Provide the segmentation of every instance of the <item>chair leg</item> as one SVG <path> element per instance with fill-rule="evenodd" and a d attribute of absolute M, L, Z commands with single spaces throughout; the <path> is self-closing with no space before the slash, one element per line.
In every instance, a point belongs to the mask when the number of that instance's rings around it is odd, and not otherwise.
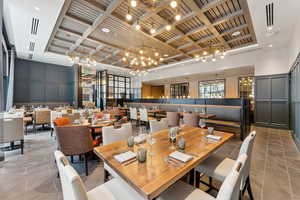
<path fill-rule="evenodd" d="M 199 188 L 200 186 L 200 172 L 196 171 L 195 174 L 196 172 L 196 178 L 195 176 L 196 181 L 195 182 L 196 186 L 195 184 L 196 188 Z"/>
<path fill-rule="evenodd" d="M 71 163 L 75 162 L 74 161 L 74 158 L 72 154 L 71 156 Z"/>
<path fill-rule="evenodd" d="M 251 200 L 253 200 L 254 199 L 251 187 L 250 181 L 250 177 L 248 175 L 247 182 L 248 184 L 247 189 L 250 199 Z"/>
<path fill-rule="evenodd" d="M 210 189 L 213 187 L 212 182 L 212 177 L 209 177 L 209 181 Z"/>
<path fill-rule="evenodd" d="M 24 140 L 19 141 L 21 142 L 21 153 L 23 156 L 24 152 Z"/>
<path fill-rule="evenodd" d="M 53 128 L 51 128 L 51 137 L 53 137 Z"/>
<path fill-rule="evenodd" d="M 105 168 L 104 170 L 104 182 L 107 182 L 109 179 L 109 173 Z"/>
<path fill-rule="evenodd" d="M 84 154 L 85 160 L 85 171 L 87 177 L 88 175 L 88 163 L 87 156 L 88 158 L 87 153 Z"/>

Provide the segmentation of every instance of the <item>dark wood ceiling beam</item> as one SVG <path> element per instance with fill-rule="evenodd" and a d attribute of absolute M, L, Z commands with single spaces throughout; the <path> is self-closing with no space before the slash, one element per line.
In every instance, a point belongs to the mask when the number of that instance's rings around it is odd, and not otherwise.
<path fill-rule="evenodd" d="M 255 44 L 257 41 L 253 25 L 250 13 L 248 6 L 247 0 L 241 0 L 239 1 L 241 6 L 241 7 L 244 11 L 244 17 L 245 15 L 246 22 L 248 25 L 250 32 L 252 36 L 252 38 Z"/>
<path fill-rule="evenodd" d="M 200 8 L 203 13 L 221 4 L 226 2 L 228 0 L 215 0 L 211 1 L 202 7 Z"/>
<path fill-rule="evenodd" d="M 65 14 L 64 18 L 80 24 L 85 26 L 88 27 L 92 26 L 92 24 L 76 16 L 74 16 L 70 14 L 66 13 L 66 16 Z"/>
<path fill-rule="evenodd" d="M 231 13 L 223 17 L 219 18 L 211 23 L 213 24 L 211 25 L 215 26 L 219 24 L 223 23 L 233 18 L 240 16 L 242 16 L 244 13 L 243 9 L 241 9 L 233 13 Z"/>
<path fill-rule="evenodd" d="M 247 24 L 243 24 L 243 25 L 238 26 L 224 31 L 220 33 L 223 37 L 224 35 L 232 33 L 243 29 L 249 26 Z"/>

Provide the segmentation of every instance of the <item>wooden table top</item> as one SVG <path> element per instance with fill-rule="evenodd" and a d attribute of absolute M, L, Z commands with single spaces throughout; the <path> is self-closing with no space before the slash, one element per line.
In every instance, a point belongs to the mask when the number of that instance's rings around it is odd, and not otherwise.
<path fill-rule="evenodd" d="M 91 128 L 99 128 L 107 126 L 111 126 L 115 121 L 116 123 L 116 119 L 112 119 L 110 120 L 106 120 L 102 122 L 100 120 L 98 123 L 94 124 L 88 123 L 72 124 L 72 125 L 77 126 L 87 126 Z"/>
<path fill-rule="evenodd" d="M 169 130 L 163 130 L 155 133 L 153 137 L 156 139 L 156 143 L 152 147 L 152 152 L 154 152 L 154 156 L 147 156 L 147 161 L 144 163 L 139 163 L 136 161 L 127 165 L 118 163 L 112 156 L 125 151 L 130 150 L 137 152 L 138 148 L 143 147 L 147 148 L 149 152 L 150 147 L 148 143 L 137 145 L 131 148 L 127 147 L 127 141 L 120 141 L 112 144 L 94 148 L 94 152 L 120 176 L 131 186 L 145 198 L 150 200 L 158 196 L 170 186 L 185 175 L 192 169 L 196 167 L 199 163 L 205 159 L 232 137 L 234 134 L 216 131 L 215 130 L 214 134 L 222 136 L 221 140 L 217 142 L 209 142 L 204 136 L 208 134 L 206 129 L 197 128 L 185 126 L 178 137 L 184 137 L 186 141 L 186 148 L 185 152 L 196 155 L 193 159 L 186 163 L 177 162 L 177 166 L 170 164 L 165 161 L 166 157 L 175 150 L 170 149 L 171 143 L 169 142 L 168 135 Z"/>

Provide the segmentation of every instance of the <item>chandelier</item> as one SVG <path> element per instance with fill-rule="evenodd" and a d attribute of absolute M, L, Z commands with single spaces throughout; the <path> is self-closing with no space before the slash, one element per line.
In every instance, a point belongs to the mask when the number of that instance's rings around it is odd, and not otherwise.
<path fill-rule="evenodd" d="M 143 45 L 139 47 L 138 47 L 134 50 L 130 51 L 126 51 L 122 58 L 122 62 L 129 64 L 129 65 L 131 69 L 130 74 L 139 76 L 147 74 L 149 69 L 157 66 L 161 64 L 164 60 L 164 59 L 159 52 L 154 49 L 154 48 Z M 136 53 L 131 53 L 133 52 L 138 52 Z"/>
<path fill-rule="evenodd" d="M 210 43 L 208 48 L 204 48 L 202 54 L 198 55 L 200 54 L 195 55 L 195 60 L 197 61 L 208 62 L 212 61 L 213 62 L 217 61 L 217 59 L 224 59 L 227 54 L 225 48 L 223 47 L 213 47 L 211 43 Z"/>
<path fill-rule="evenodd" d="M 68 58 L 70 62 L 70 63 L 75 64 L 76 64 L 84 66 L 88 66 L 88 67 L 92 66 L 96 66 L 97 64 L 97 62 L 93 57 L 89 56 L 85 56 L 73 54 L 68 54 Z"/>

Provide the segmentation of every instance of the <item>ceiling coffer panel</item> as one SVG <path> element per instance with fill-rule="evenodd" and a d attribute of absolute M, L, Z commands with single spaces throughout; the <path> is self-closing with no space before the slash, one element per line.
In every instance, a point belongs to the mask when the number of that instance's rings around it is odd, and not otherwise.
<path fill-rule="evenodd" d="M 240 0 L 227 0 L 229 1 L 225 1 L 225 2 L 215 6 L 204 13 L 210 21 L 210 22 L 214 22 L 218 20 L 219 19 L 234 13 L 241 10 L 242 9 L 240 4 L 239 1 Z"/>
<path fill-rule="evenodd" d="M 73 0 L 71 4 L 69 9 L 68 10 L 67 14 L 77 17 L 91 24 L 92 24 L 101 13 L 96 9 L 91 6 L 89 6 L 86 4 L 82 3 L 82 1 L 78 0 Z"/>
<path fill-rule="evenodd" d="M 184 0 L 178 1 L 178 9 L 171 8 L 168 1 L 161 1 L 158 7 L 155 8 L 151 7 L 153 0 L 144 0 L 138 1 L 138 6 L 134 8 L 130 7 L 129 1 L 119 0 L 64 0 L 67 2 L 62 10 L 54 30 L 48 43 L 47 50 L 61 54 L 65 54 L 69 49 L 69 52 L 76 51 L 82 54 L 91 55 L 99 62 L 120 66 L 127 67 L 121 60 L 126 51 L 137 52 L 141 46 L 148 46 L 153 48 L 162 55 L 168 55 L 165 59 L 164 63 L 176 62 L 182 60 L 193 57 L 197 52 L 197 48 L 201 51 L 212 46 L 223 46 L 227 49 L 232 49 L 256 43 L 256 38 L 249 13 L 248 5 L 246 0 Z M 126 13 L 132 14 L 132 21 L 126 21 Z M 176 14 L 180 14 L 181 18 L 178 22 L 174 19 Z M 238 31 L 241 33 L 234 37 L 232 33 Z M 140 30 L 135 29 L 136 24 L 141 26 Z M 166 30 L 167 25 L 171 25 L 171 30 Z M 155 33 L 150 33 L 151 28 L 155 28 Z"/>
<path fill-rule="evenodd" d="M 88 27 L 84 25 L 77 23 L 67 19 L 64 19 L 62 22 L 60 27 L 71 31 L 76 33 L 83 34 L 86 30 Z"/>

